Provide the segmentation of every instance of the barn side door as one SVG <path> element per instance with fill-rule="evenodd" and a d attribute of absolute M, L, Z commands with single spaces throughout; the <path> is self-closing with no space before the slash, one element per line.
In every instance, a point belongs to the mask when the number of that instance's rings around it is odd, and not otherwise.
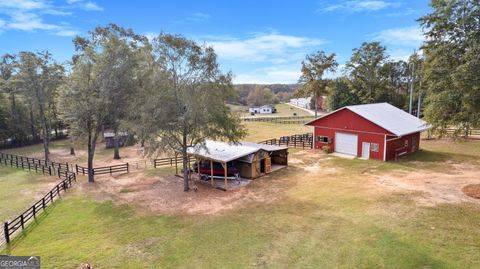
<path fill-rule="evenodd" d="M 271 173 L 271 158 L 269 157 L 265 159 L 265 173 L 267 174 Z"/>

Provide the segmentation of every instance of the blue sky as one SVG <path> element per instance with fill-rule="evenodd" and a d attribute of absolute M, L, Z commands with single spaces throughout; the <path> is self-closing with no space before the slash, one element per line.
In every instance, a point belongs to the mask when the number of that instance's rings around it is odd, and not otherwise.
<path fill-rule="evenodd" d="M 66 0 L 62 1 L 36 0 L 0 0 L 0 53 L 16 53 L 23 50 L 35 51 L 48 50 L 60 61 L 68 60 L 73 52 L 72 37 L 76 35 L 84 35 L 96 26 L 114 22 L 126 28 L 133 28 L 137 33 L 153 36 L 162 31 L 183 35 L 214 47 L 219 57 L 221 70 L 234 72 L 234 83 L 295 83 L 299 77 L 300 64 L 305 55 L 322 49 L 327 53 L 336 53 L 340 68 L 351 57 L 352 49 L 358 47 L 365 41 L 381 41 L 388 49 L 389 55 L 395 59 L 405 59 L 421 44 L 423 37 L 416 19 L 430 11 L 427 0 L 329 0 L 307 1 L 155 1 L 139 1 Z"/>

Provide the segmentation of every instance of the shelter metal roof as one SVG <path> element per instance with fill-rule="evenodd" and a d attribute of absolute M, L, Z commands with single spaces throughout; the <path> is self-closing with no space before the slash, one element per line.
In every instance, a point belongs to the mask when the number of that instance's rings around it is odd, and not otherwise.
<path fill-rule="evenodd" d="M 280 147 L 276 146 L 259 144 L 250 142 L 229 143 L 217 141 L 207 140 L 203 145 L 198 145 L 195 147 L 186 149 L 188 154 L 209 159 L 214 161 L 223 162 L 227 162 L 238 159 L 245 156 L 258 152 L 260 150 L 273 151 L 278 150 L 287 149 L 287 147 Z"/>

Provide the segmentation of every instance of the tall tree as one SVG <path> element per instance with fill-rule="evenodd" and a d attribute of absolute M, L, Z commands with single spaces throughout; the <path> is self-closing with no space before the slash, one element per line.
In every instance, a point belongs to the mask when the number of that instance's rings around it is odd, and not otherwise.
<path fill-rule="evenodd" d="M 479 1 L 475 0 L 448 1 L 444 0 L 431 0 L 433 11 L 420 19 L 427 38 L 424 48 L 425 61 L 422 82 L 427 91 L 427 96 L 425 110 L 425 117 L 441 134 L 445 134 L 445 128 L 455 128 L 454 137 L 468 133 L 470 128 L 480 127 L 480 5 Z"/>
<path fill-rule="evenodd" d="M 313 96 L 314 100 L 315 108 L 315 117 L 317 117 L 318 109 L 318 98 L 323 95 L 327 95 L 326 88 L 328 84 L 328 80 L 324 79 L 325 72 L 333 72 L 337 69 L 338 64 L 335 59 L 335 54 L 326 55 L 324 51 L 318 51 L 317 53 L 306 56 L 306 60 L 302 61 L 301 76 L 298 81 L 304 85 L 296 92 L 296 96 Z"/>
<path fill-rule="evenodd" d="M 388 57 L 385 52 L 386 48 L 378 42 L 374 42 L 368 43 L 364 42 L 361 47 L 353 50 L 353 54 L 346 67 L 350 72 L 349 76 L 352 84 L 351 87 L 354 92 L 358 97 L 361 103 L 371 103 L 380 101 L 384 101 L 385 97 L 384 93 L 388 90 L 388 82 L 385 78 L 381 76 L 381 72 L 382 68 L 387 61 Z"/>
<path fill-rule="evenodd" d="M 87 136 L 88 168 L 88 182 L 94 182 L 93 163 L 97 139 L 101 131 L 106 124 L 116 125 L 126 104 L 128 88 L 134 83 L 126 80 L 135 80 L 132 70 L 135 60 L 130 49 L 135 46 L 141 46 L 146 39 L 120 27 L 111 24 L 106 27 L 97 27 L 87 38 L 75 37 L 74 42 L 77 53 L 72 60 L 73 67 L 68 83 L 61 93 L 63 117 L 70 126 L 70 130 L 74 132 L 77 137 Z"/>
<path fill-rule="evenodd" d="M 51 128 L 50 124 L 52 115 L 49 110 L 48 104 L 54 102 L 54 98 L 56 90 L 62 82 L 64 71 L 63 66 L 55 63 L 49 52 L 47 51 L 35 54 L 30 52 L 20 52 L 19 73 L 19 82 L 26 96 L 28 96 L 31 108 L 30 110 L 32 121 L 32 129 L 33 127 L 33 107 L 37 107 L 42 131 L 42 137 L 44 148 L 44 156 L 45 160 L 49 160 L 49 145 L 51 133 Z"/>
<path fill-rule="evenodd" d="M 148 130 L 147 149 L 151 152 L 160 149 L 166 149 L 181 153 L 183 162 L 184 191 L 189 191 L 188 176 L 188 162 L 187 149 L 193 147 L 204 144 L 206 139 L 222 139 L 235 142 L 245 135 L 245 131 L 238 117 L 225 105 L 225 101 L 234 94 L 233 87 L 231 83 L 231 74 L 222 74 L 218 67 L 217 57 L 212 48 L 197 44 L 193 41 L 180 36 L 167 34 L 161 34 L 153 40 L 154 68 L 151 77 L 160 83 L 151 84 L 150 96 L 143 96 L 145 110 L 150 121 L 140 121 L 147 124 L 143 129 Z"/>

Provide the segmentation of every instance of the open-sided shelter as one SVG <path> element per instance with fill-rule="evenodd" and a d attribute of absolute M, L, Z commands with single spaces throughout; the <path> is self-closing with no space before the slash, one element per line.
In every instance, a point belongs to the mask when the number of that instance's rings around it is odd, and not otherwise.
<path fill-rule="evenodd" d="M 208 140 L 203 145 L 199 145 L 193 148 L 189 148 L 187 152 L 189 156 L 194 158 L 198 168 L 196 172 L 203 173 L 203 177 L 210 178 L 211 184 L 214 185 L 214 178 L 224 178 L 223 190 L 228 188 L 228 180 L 232 178 L 232 173 L 237 178 L 250 179 L 254 179 L 282 168 L 288 166 L 288 147 L 284 147 L 260 144 L 249 142 L 230 143 Z M 218 171 L 219 163 L 223 169 L 223 174 L 219 175 Z M 203 171 L 201 168 L 207 168 Z"/>

